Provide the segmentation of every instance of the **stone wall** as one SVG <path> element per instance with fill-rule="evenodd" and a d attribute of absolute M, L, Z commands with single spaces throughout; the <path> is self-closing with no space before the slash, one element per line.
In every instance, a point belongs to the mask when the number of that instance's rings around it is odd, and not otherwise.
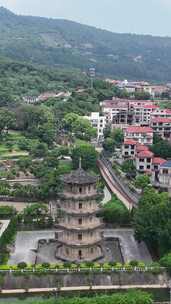
<path fill-rule="evenodd" d="M 140 273 L 136 272 L 130 273 L 126 272 L 108 273 L 87 273 L 82 273 L 54 274 L 36 274 L 14 275 L 10 273 L 4 275 L 0 274 L 0 289 L 10 289 L 45 288 L 68 287 L 99 285 L 109 286 L 110 285 L 117 285 L 118 287 L 121 285 L 152 285 L 152 284 L 156 285 L 166 283 L 168 279 L 166 274 L 155 275 L 151 273 L 143 272 Z"/>

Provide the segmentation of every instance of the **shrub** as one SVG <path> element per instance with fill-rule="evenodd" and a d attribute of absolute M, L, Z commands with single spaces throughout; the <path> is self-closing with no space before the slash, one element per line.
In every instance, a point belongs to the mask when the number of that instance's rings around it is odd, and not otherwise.
<path fill-rule="evenodd" d="M 42 267 L 45 268 L 50 268 L 50 263 L 45 262 L 45 263 L 42 264 Z"/>
<path fill-rule="evenodd" d="M 132 260 L 132 262 L 131 260 L 129 264 L 133 267 L 139 266 L 138 265 L 138 261 L 136 260 Z"/>
<path fill-rule="evenodd" d="M 100 212 L 100 216 L 103 217 L 103 218 L 106 223 L 123 225 L 130 224 L 131 220 L 131 215 L 130 213 L 120 200 L 114 195 L 113 194 L 111 201 L 104 205 L 101 210 Z"/>
<path fill-rule="evenodd" d="M 167 268 L 168 272 L 171 273 L 171 253 L 166 254 L 168 255 L 163 256 L 160 260 L 160 265 Z"/>
<path fill-rule="evenodd" d="M 27 268 L 27 264 L 25 262 L 22 262 L 18 263 L 17 267 L 20 269 L 24 269 Z"/>

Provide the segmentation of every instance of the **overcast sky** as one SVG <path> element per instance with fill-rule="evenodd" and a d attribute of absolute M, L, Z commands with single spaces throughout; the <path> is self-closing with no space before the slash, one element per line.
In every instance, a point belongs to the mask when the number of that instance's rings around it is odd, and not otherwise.
<path fill-rule="evenodd" d="M 127 32 L 145 34 L 149 34 L 167 36 L 171 36 L 171 0 L 0 0 L 0 6 L 4 6 L 18 14 L 22 14 L 58 18 L 64 18 L 95 26 L 101 28 L 110 30 L 114 32 Z"/>

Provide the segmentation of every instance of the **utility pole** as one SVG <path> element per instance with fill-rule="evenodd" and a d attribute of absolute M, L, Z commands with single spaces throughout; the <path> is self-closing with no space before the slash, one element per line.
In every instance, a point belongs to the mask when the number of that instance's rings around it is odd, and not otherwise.
<path fill-rule="evenodd" d="M 90 80 L 91 89 L 95 88 L 94 87 L 94 80 L 96 73 L 96 72 L 95 68 L 89 68 L 89 72 Z"/>

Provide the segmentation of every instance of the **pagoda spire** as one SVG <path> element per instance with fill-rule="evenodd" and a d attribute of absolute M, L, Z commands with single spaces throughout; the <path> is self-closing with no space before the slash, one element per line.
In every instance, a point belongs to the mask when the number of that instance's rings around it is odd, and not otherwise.
<path fill-rule="evenodd" d="M 79 161 L 79 169 L 82 169 L 82 158 L 80 156 Z"/>

